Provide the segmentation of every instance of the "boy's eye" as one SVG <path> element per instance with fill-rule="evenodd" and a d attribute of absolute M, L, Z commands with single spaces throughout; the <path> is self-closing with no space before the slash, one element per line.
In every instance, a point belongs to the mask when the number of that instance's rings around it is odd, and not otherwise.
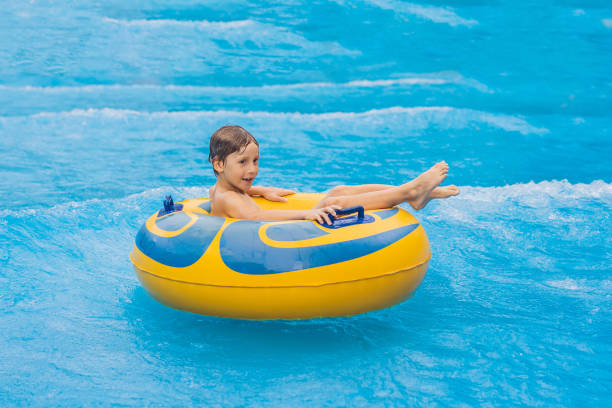
<path fill-rule="evenodd" d="M 246 160 L 242 159 L 244 160 L 240 160 L 239 163 L 241 164 L 245 164 L 246 162 Z"/>

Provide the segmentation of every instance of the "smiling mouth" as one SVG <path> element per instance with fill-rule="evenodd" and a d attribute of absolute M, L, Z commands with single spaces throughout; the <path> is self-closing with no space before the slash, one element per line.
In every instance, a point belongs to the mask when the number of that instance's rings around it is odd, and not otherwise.
<path fill-rule="evenodd" d="M 255 179 L 253 178 L 244 178 L 242 180 L 247 182 L 251 182 Z"/>

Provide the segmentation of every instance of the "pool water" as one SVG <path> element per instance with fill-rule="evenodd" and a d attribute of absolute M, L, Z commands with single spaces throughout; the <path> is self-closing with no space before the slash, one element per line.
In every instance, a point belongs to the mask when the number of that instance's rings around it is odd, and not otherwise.
<path fill-rule="evenodd" d="M 17 406 L 606 406 L 612 402 L 612 105 L 612 5 L 607 1 L 437 1 L 361 0 L 268 2 L 226 1 L 205 5 L 195 1 L 65 1 L 1 2 L 0 59 L 0 406 Z M 433 203 L 415 214 L 428 232 L 433 256 L 427 276 L 413 298 L 395 307 L 349 318 L 255 322 L 201 316 L 169 309 L 150 298 L 137 280 L 128 257 L 139 225 L 160 206 L 166 193 L 178 199 L 206 196 L 215 176 L 207 162 L 209 134 L 226 123 L 243 125 L 257 137 L 262 148 L 259 183 L 321 193 L 337 184 L 404 183 L 443 158 L 451 165 L 447 182 L 461 186 L 461 196 Z"/>

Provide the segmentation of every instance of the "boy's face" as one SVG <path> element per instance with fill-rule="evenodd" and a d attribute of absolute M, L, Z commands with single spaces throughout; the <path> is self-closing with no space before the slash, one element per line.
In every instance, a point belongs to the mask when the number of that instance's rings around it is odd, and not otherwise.
<path fill-rule="evenodd" d="M 243 192 L 249 191 L 258 172 L 259 147 L 254 143 L 249 143 L 243 150 L 232 153 L 226 157 L 225 163 L 217 160 L 213 160 L 213 166 L 218 173 L 218 178 L 220 178 L 231 187 Z"/>

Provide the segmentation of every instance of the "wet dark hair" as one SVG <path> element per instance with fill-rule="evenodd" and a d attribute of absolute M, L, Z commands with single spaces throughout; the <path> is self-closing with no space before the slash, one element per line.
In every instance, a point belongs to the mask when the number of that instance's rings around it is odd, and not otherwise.
<path fill-rule="evenodd" d="M 251 143 L 255 143 L 258 147 L 259 145 L 257 141 L 247 130 L 239 126 L 231 125 L 227 125 L 220 128 L 214 132 L 210 139 L 209 152 L 209 162 L 212 163 L 213 159 L 224 162 L 229 155 L 235 152 L 240 151 L 247 147 Z M 218 172 L 212 168 L 216 176 Z"/>

